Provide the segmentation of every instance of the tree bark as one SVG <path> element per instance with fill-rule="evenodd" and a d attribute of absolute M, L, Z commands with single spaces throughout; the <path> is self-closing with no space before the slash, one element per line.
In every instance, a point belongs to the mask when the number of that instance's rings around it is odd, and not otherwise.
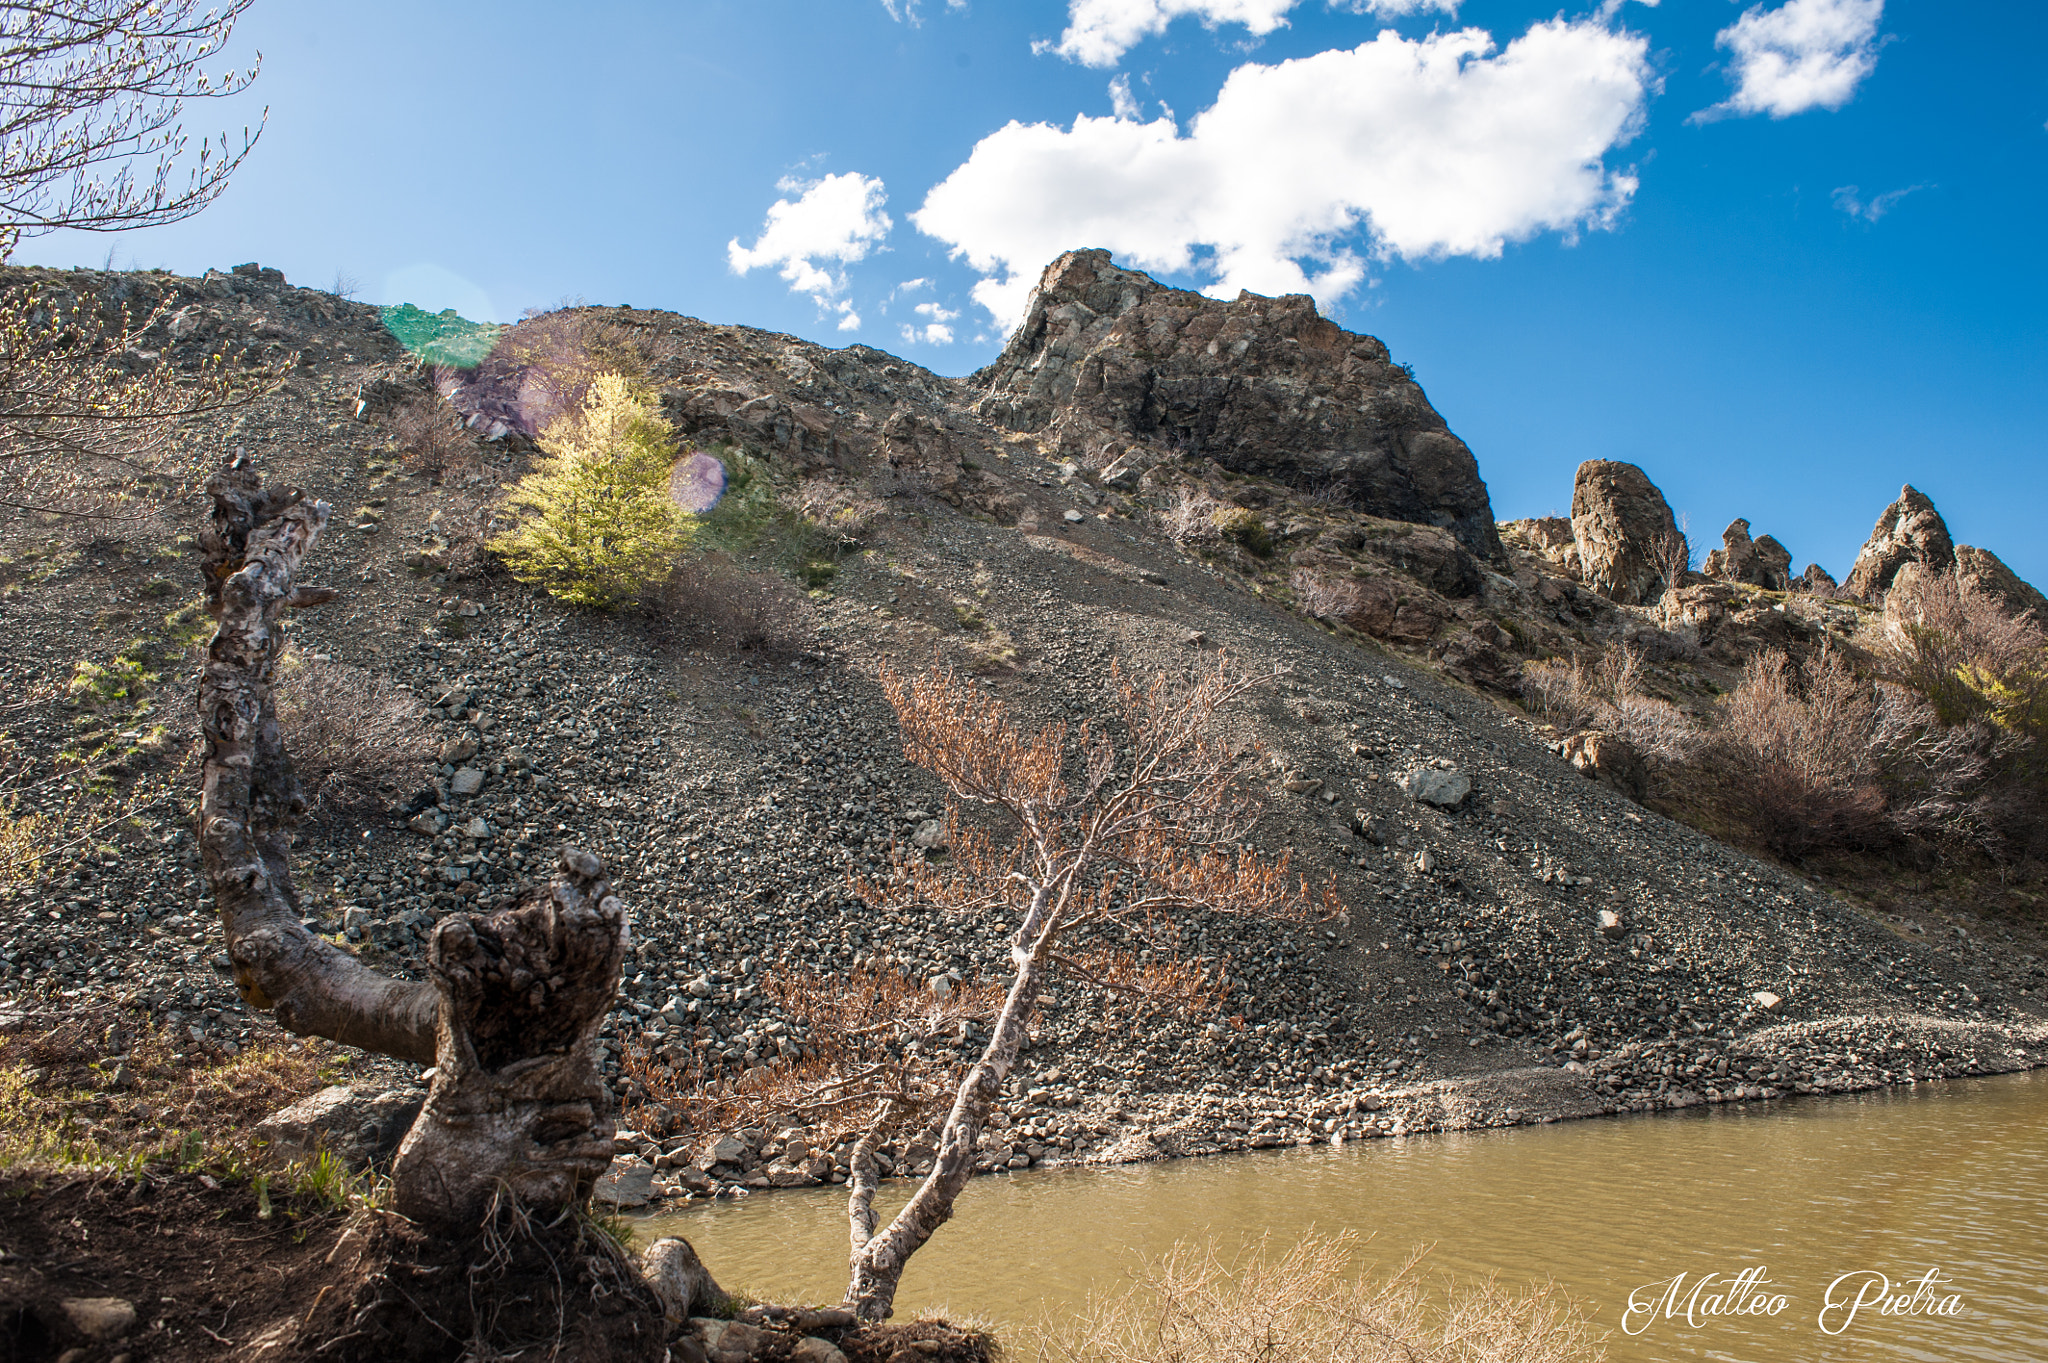
<path fill-rule="evenodd" d="M 238 988 L 251 1007 L 272 1009 L 285 1028 L 436 1066 L 423 1112 L 401 1147 L 394 1169 L 394 1206 L 410 1219 L 438 1228 L 472 1233 L 501 1194 L 543 1214 L 583 1206 L 611 1159 L 612 1103 L 596 1064 L 597 1032 L 616 992 L 628 940 L 626 914 L 595 855 L 565 848 L 554 882 L 491 917 L 451 916 L 438 923 L 430 946 L 428 982 L 401 982 L 371 969 L 303 926 L 290 860 L 291 833 L 306 807 L 276 720 L 272 684 L 284 641 L 277 624 L 286 607 L 319 605 L 335 593 L 296 584 L 297 573 L 327 524 L 329 508 L 292 490 L 265 490 L 254 468 L 239 458 L 209 484 L 215 512 L 202 537 L 209 601 L 219 621 L 197 697 L 204 741 L 199 825 L 203 863 L 222 917 Z"/>
<path fill-rule="evenodd" d="M 862 1180 L 856 1168 L 849 1215 L 854 1241 L 846 1305 L 865 1321 L 888 1319 L 906 1262 L 951 1217 L 955 1201 L 973 1173 L 979 1138 L 989 1113 L 1020 1052 L 1029 1018 L 1043 984 L 1043 970 L 1038 951 L 1018 952 L 1018 969 L 983 1055 L 962 1082 L 941 1133 L 933 1169 L 898 1215 L 879 1233 L 863 1236 L 863 1228 L 872 1226 L 873 1180 Z"/>
<path fill-rule="evenodd" d="M 429 972 L 440 999 L 434 1078 L 424 1108 L 399 1150 L 393 1171 L 395 1209 L 417 1222 L 446 1225 L 475 1225 L 498 1194 L 511 1194 L 521 1206 L 549 1209 L 587 1205 L 595 1183 L 611 1164 L 614 1129 L 611 1096 L 598 1069 L 595 1044 L 620 979 L 627 940 L 625 912 L 595 855 L 571 847 L 561 854 L 562 872 L 544 892 L 487 918 L 451 917 L 438 924 L 430 947 Z"/>
<path fill-rule="evenodd" d="M 434 1057 L 436 1001 L 431 985 L 392 980 L 307 930 L 302 921 L 289 853 L 291 834 L 306 804 L 281 737 L 273 700 L 274 677 L 284 642 L 278 623 L 286 607 L 320 605 L 334 593 L 296 585 L 297 572 L 328 523 L 330 508 L 293 490 L 264 490 L 255 469 L 239 458 L 209 483 L 215 511 L 201 538 L 209 606 L 219 621 L 199 687 L 198 704 L 203 743 L 198 835 L 203 865 L 223 923 L 236 986 L 249 1006 L 273 1011 L 282 1028 L 425 1064 Z"/>

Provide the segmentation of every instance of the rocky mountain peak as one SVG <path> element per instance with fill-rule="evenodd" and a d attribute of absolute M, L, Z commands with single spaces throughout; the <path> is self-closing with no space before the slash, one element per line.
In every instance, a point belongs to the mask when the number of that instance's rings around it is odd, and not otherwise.
<path fill-rule="evenodd" d="M 1910 485 L 1903 486 L 1899 497 L 1882 512 L 1842 587 L 1849 596 L 1871 598 L 1889 589 L 1902 566 L 1913 561 L 1937 570 L 1947 570 L 1955 564 L 1955 549 L 1947 527 L 1931 500 Z"/>
<path fill-rule="evenodd" d="M 1475 458 L 1377 338 L 1347 332 L 1321 316 L 1305 294 L 1271 298 L 1245 293 L 1228 302 L 1172 287 L 1112 264 L 1107 250 L 1065 253 L 1046 269 L 1019 328 L 996 361 L 967 380 L 978 392 L 977 413 L 995 426 L 1041 435 L 1062 457 L 1096 470 L 1135 458 L 1193 457 L 1318 493 L 1375 517 L 1441 527 L 1479 557 L 1503 562 L 1503 553 Z"/>

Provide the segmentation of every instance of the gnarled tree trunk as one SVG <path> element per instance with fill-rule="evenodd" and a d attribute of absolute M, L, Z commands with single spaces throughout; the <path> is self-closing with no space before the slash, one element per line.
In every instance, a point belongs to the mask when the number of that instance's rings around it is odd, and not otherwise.
<path fill-rule="evenodd" d="M 952 1215 L 954 1203 L 973 1173 L 979 1140 L 990 1113 L 1022 1049 L 1029 1021 L 1044 980 L 1040 951 L 1015 950 L 1017 972 L 982 1057 L 961 1081 L 952 1107 L 941 1130 L 934 1166 L 913 1196 L 886 1228 L 876 1233 L 872 1199 L 878 1182 L 871 1143 L 863 1141 L 854 1162 L 849 1211 L 851 1248 L 846 1306 L 862 1319 L 876 1321 L 889 1318 L 907 1261 Z"/>
<path fill-rule="evenodd" d="M 297 574 L 328 522 L 329 508 L 292 490 L 265 490 L 255 469 L 239 458 L 212 481 L 213 517 L 202 538 L 209 601 L 219 621 L 198 693 L 204 747 L 198 831 L 203 861 L 223 921 L 238 988 L 250 1006 L 273 1010 L 281 1026 L 436 1067 L 423 1112 L 402 1145 L 394 1170 L 395 1207 L 417 1223 L 454 1232 L 473 1232 L 499 1193 L 538 1213 L 584 1206 L 611 1157 L 612 1103 L 595 1062 L 595 1036 L 615 994 L 628 940 L 626 915 L 596 855 L 566 848 L 554 882 L 490 917 L 452 916 L 435 927 L 426 982 L 394 981 L 308 931 L 302 924 L 289 856 L 291 833 L 306 807 L 274 714 L 273 684 L 283 642 L 278 620 L 286 608 L 320 605 L 336 593 L 297 584 Z"/>

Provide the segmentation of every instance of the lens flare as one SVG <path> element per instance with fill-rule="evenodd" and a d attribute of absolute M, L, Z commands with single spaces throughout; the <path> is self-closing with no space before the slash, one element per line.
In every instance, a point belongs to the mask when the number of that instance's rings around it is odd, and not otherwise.
<path fill-rule="evenodd" d="M 697 451 L 680 458 L 674 466 L 670 481 L 671 497 L 683 510 L 698 514 L 709 512 L 718 502 L 726 489 L 726 471 L 722 461 L 711 455 Z"/>

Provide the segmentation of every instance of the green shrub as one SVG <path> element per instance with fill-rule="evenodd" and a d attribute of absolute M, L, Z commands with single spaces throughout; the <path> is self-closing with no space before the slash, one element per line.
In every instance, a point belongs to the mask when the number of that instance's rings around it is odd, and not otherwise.
<path fill-rule="evenodd" d="M 675 438 L 652 397 L 615 372 L 596 377 L 581 408 L 551 423 L 540 442 L 544 458 L 538 468 L 513 488 L 505 506 L 517 517 L 511 529 L 488 543 L 515 576 L 573 604 L 608 610 L 635 598 L 648 583 L 663 578 L 689 545 L 696 522 L 672 501 L 667 486 L 677 451 Z"/>
<path fill-rule="evenodd" d="M 1273 545 L 1263 519 L 1255 511 L 1238 508 L 1222 508 L 1213 513 L 1211 519 L 1224 538 L 1235 543 L 1257 557 L 1270 557 L 1273 552 Z"/>

